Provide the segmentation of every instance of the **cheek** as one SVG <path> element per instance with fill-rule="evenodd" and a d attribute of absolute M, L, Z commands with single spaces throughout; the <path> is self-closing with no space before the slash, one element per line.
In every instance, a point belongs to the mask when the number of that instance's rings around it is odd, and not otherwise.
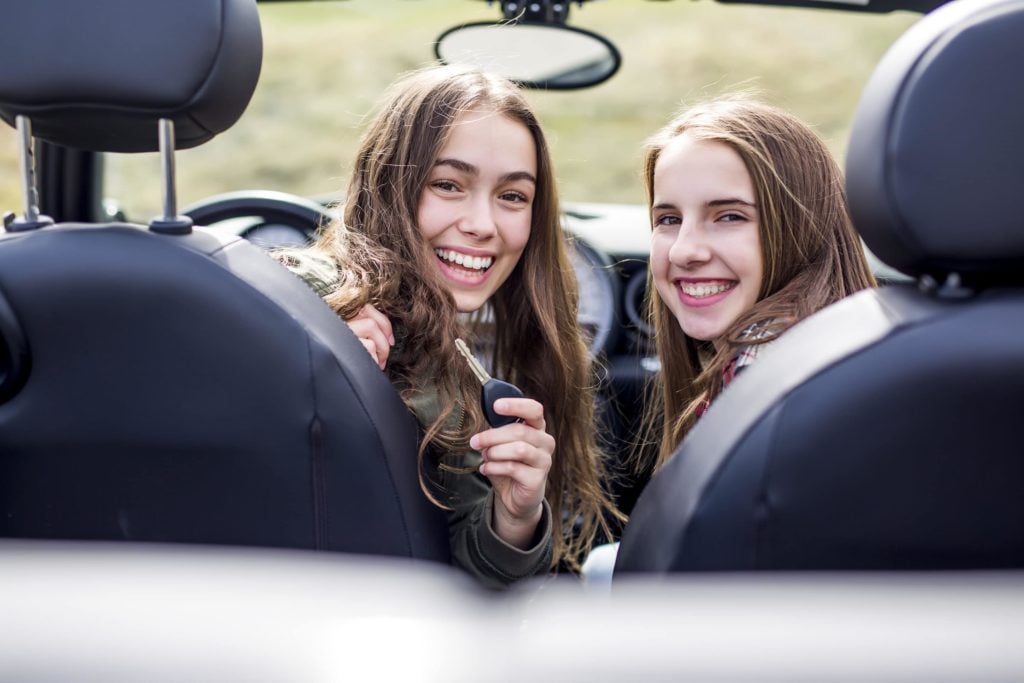
<path fill-rule="evenodd" d="M 532 213 L 529 211 L 525 211 L 518 214 L 511 220 L 506 223 L 508 227 L 505 231 L 503 238 L 506 249 L 509 253 L 520 255 L 524 250 L 530 238 L 532 225 Z"/>
<path fill-rule="evenodd" d="M 764 262 L 758 230 L 755 224 L 746 229 L 732 234 L 718 244 L 717 253 L 734 275 L 742 280 L 744 287 L 748 292 L 744 298 L 755 297 L 747 303 L 752 304 L 758 299 L 764 276 Z"/>
<path fill-rule="evenodd" d="M 430 241 L 443 232 L 445 224 L 444 205 L 428 192 L 424 191 L 421 195 L 417 208 L 416 220 L 417 228 L 426 241 Z"/>
<path fill-rule="evenodd" d="M 747 259 L 747 273 L 751 283 L 751 287 L 755 292 L 754 296 L 759 297 L 764 281 L 764 259 L 759 240 L 754 240 L 753 245 L 749 247 Z"/>
<path fill-rule="evenodd" d="M 669 268 L 669 264 L 668 253 L 671 247 L 671 242 L 662 237 L 656 235 L 651 238 L 649 260 L 652 275 L 656 282 L 667 280 Z"/>
<path fill-rule="evenodd" d="M 672 242 L 654 237 L 651 242 L 651 248 L 649 258 L 649 266 L 654 287 L 663 302 L 671 308 L 672 302 L 675 296 L 675 287 L 670 281 L 669 275 L 670 267 L 668 252 Z"/>

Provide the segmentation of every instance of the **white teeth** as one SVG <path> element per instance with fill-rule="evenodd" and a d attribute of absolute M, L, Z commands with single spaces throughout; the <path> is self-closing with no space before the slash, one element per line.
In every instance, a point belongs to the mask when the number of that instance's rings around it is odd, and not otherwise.
<path fill-rule="evenodd" d="M 697 298 L 702 298 L 718 294 L 732 288 L 735 283 L 727 283 L 707 285 L 698 285 L 682 283 L 680 285 L 683 291 L 688 295 Z"/>
<path fill-rule="evenodd" d="M 450 263 L 456 264 L 466 269 L 480 271 L 485 270 L 491 266 L 493 262 L 493 257 L 476 257 L 460 253 L 453 250 L 440 249 L 436 249 L 435 252 L 438 257 Z"/>

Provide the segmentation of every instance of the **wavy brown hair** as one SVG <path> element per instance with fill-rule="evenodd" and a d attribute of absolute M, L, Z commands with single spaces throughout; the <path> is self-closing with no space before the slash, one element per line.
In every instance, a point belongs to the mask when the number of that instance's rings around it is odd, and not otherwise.
<path fill-rule="evenodd" d="M 684 134 L 698 140 L 724 143 L 738 153 L 751 177 L 757 206 L 764 275 L 757 302 L 739 317 L 719 340 L 701 341 L 688 337 L 658 294 L 648 271 L 648 311 L 661 364 L 660 389 L 650 392 L 645 418 L 647 443 L 658 442 L 656 460 L 640 464 L 657 468 L 665 463 L 695 423 L 700 406 L 710 403 L 723 390 L 723 371 L 742 346 L 770 342 L 798 321 L 840 299 L 875 284 L 848 212 L 841 170 L 822 140 L 804 122 L 782 110 L 743 96 L 727 96 L 685 110 L 648 140 L 642 170 L 649 206 L 653 206 L 655 170 L 661 153 L 672 140 Z M 743 339 L 743 331 L 757 323 L 758 339 Z"/>
<path fill-rule="evenodd" d="M 425 462 L 425 454 L 465 453 L 470 435 L 488 428 L 479 408 L 480 385 L 453 346 L 458 336 L 493 343 L 493 370 L 544 406 L 547 429 L 558 441 L 546 490 L 554 525 L 554 562 L 575 569 L 599 531 L 610 536 L 605 519 L 621 518 L 603 486 L 606 481 L 603 457 L 595 442 L 595 415 L 590 354 L 576 321 L 578 298 L 576 281 L 560 225 L 558 202 L 548 148 L 540 125 L 517 87 L 504 79 L 478 71 L 452 66 L 430 68 L 411 74 L 391 86 L 362 140 L 348 189 L 343 218 L 326 228 L 314 248 L 333 256 L 341 267 L 342 285 L 325 299 L 346 320 L 369 303 L 389 317 L 400 342 L 389 359 L 386 371 L 408 405 L 430 387 L 437 391 L 442 413 L 426 429 L 419 453 L 421 467 L 444 466 L 444 462 Z M 421 235 L 416 222 L 418 203 L 435 161 L 449 136 L 452 124 L 462 112 L 481 109 L 510 118 L 528 128 L 536 147 L 537 175 L 529 240 L 516 267 L 490 300 L 493 322 L 483 322 L 484 316 L 462 317 L 438 272 L 435 255 Z M 436 504 L 439 500 L 421 474 L 423 490 Z"/>

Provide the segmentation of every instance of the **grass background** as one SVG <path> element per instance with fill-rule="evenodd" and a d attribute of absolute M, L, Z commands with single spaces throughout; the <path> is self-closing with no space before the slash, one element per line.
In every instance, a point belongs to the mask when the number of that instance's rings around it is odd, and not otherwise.
<path fill-rule="evenodd" d="M 848 12 L 717 4 L 709 0 L 660 2 L 642 0 L 605 0 L 572 7 L 570 24 L 600 32 L 616 43 L 624 59 L 619 73 L 605 84 L 585 91 L 529 93 L 550 138 L 562 196 L 577 201 L 643 202 L 638 173 L 640 145 L 683 104 L 734 89 L 754 89 L 765 99 L 789 109 L 817 128 L 839 157 L 843 157 L 850 120 L 863 85 L 886 48 L 919 17 L 912 14 L 871 15 Z M 205 146 L 178 154 L 179 201 L 182 205 L 216 193 L 241 189 L 275 189 L 311 196 L 341 193 L 366 115 L 373 109 L 382 91 L 398 74 L 432 62 L 435 36 L 456 23 L 497 19 L 498 7 L 471 0 L 348 0 L 344 2 L 302 2 L 261 4 L 265 49 L 263 73 L 251 105 L 237 125 Z M 133 220 L 145 220 L 159 211 L 159 163 L 155 154 L 117 156 L 108 160 L 106 194 L 117 199 Z M 13 130 L 0 129 L 0 208 L 21 210 Z"/>

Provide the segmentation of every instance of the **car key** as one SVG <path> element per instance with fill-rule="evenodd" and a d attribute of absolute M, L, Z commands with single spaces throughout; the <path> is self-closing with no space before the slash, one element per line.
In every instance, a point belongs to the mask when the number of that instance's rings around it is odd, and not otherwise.
<path fill-rule="evenodd" d="M 524 398 L 522 391 L 514 385 L 491 377 L 475 357 L 463 340 L 456 338 L 455 343 L 457 349 L 467 361 L 473 373 L 481 384 L 481 405 L 485 418 L 491 427 L 499 427 L 507 424 L 523 421 L 517 417 L 497 414 L 493 408 L 494 402 L 501 398 Z"/>

